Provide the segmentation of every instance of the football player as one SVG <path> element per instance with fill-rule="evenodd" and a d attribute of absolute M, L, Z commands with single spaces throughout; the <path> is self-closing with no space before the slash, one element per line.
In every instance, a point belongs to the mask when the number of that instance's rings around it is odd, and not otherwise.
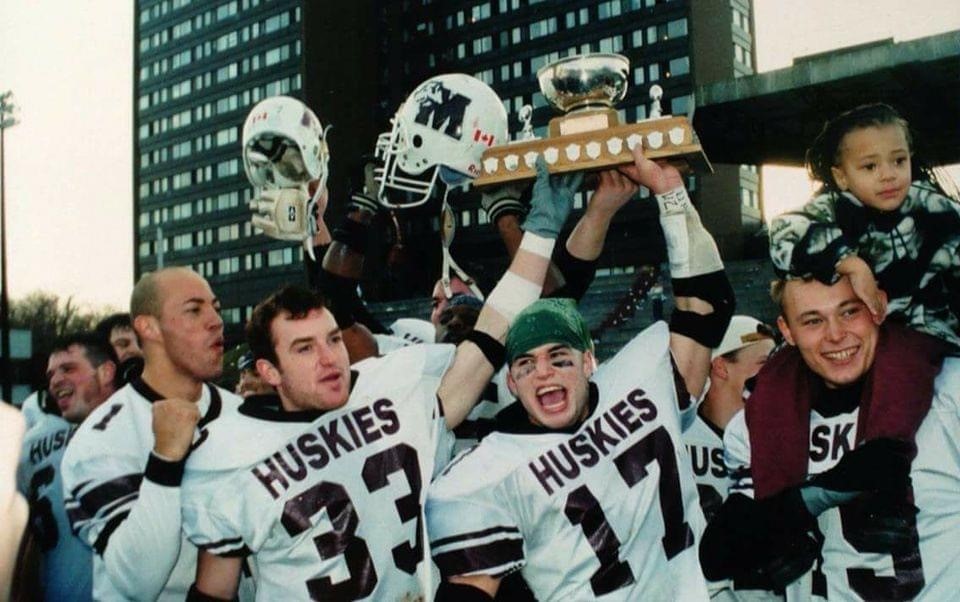
<path fill-rule="evenodd" d="M 757 374 L 775 345 L 772 330 L 765 324 L 749 316 L 735 315 L 732 319 L 721 343 L 711 353 L 710 379 L 708 389 L 692 423 L 683 433 L 683 440 L 688 450 L 702 510 L 708 523 L 726 498 L 733 480 L 724 462 L 723 434 L 727 424 L 736 413 L 743 408 Z M 735 581 L 708 582 L 712 602 L 726 602 L 736 600 L 750 600 L 756 602 L 765 599 L 782 599 L 782 595 L 762 590 L 762 584 L 742 580 Z"/>
<path fill-rule="evenodd" d="M 82 333 L 64 338 L 56 342 L 48 360 L 47 375 L 49 395 L 57 402 L 62 417 L 52 416 L 38 423 L 26 433 L 17 474 L 18 488 L 27 499 L 31 509 L 31 534 L 42 555 L 40 575 L 44 600 L 92 600 L 92 561 L 90 549 L 72 533 L 64 507 L 61 462 L 69 441 L 78 425 L 97 407 L 113 394 L 118 361 L 112 348 L 105 339 L 92 333 Z"/>
<path fill-rule="evenodd" d="M 723 462 L 723 432 L 731 418 L 744 406 L 745 398 L 749 396 L 751 383 L 775 346 L 772 329 L 751 316 L 735 315 L 720 345 L 712 350 L 709 386 L 692 424 L 684 433 L 683 438 L 689 452 L 705 518 L 709 521 L 727 495 L 731 480 Z"/>
<path fill-rule="evenodd" d="M 235 412 L 242 399 L 207 382 L 221 375 L 224 341 L 219 302 L 205 279 L 186 267 L 172 267 L 143 275 L 132 291 L 130 313 L 144 353 L 145 365 L 142 375 L 115 393 L 89 416 L 77 431 L 63 458 L 63 483 L 67 514 L 74 532 L 93 550 L 93 592 L 96 599 L 183 600 L 196 571 L 196 549 L 181 534 L 181 481 L 188 453 L 206 437 L 206 428 L 219 417 Z"/>
<path fill-rule="evenodd" d="M 756 386 L 746 407 L 731 420 L 724 435 L 727 465 L 736 479 L 729 496 L 704 534 L 700 553 L 707 577 L 765 579 L 771 589 L 786 587 L 786 600 L 951 600 L 957 597 L 960 552 L 955 540 L 960 518 L 957 486 L 960 481 L 960 360 L 952 356 L 943 361 L 937 380 L 925 385 L 915 376 L 940 363 L 935 340 L 888 322 L 878 325 L 846 276 L 831 285 L 800 279 L 776 282 L 773 293 L 782 310 L 777 325 L 790 346 L 773 355 L 758 375 Z M 904 403 L 885 406 L 870 393 L 876 387 L 890 387 Z M 932 401 L 927 407 L 913 401 L 920 392 Z"/>
<path fill-rule="evenodd" d="M 622 172 L 656 194 L 663 216 L 679 216 L 684 236 L 667 236 L 677 310 L 669 328 L 659 322 L 642 333 L 597 370 L 588 330 L 572 303 L 556 299 L 539 300 L 515 319 L 506 338 L 509 386 L 521 402 L 498 416 L 497 429 L 470 452 L 459 456 L 430 487 L 426 509 L 431 552 L 443 578 L 437 600 L 488 600 L 495 597 L 504 577 L 519 570 L 538 600 L 691 600 L 708 598 L 694 545 L 704 523 L 681 438 L 681 414 L 691 414 L 706 381 L 710 349 L 720 343 L 732 313 L 734 298 L 716 247 L 689 201 L 677 170 L 645 159 L 639 145 L 634 149 L 635 163 Z"/>
<path fill-rule="evenodd" d="M 102 336 L 108 339 L 115 351 L 119 362 L 118 367 L 118 381 L 120 385 L 126 384 L 142 373 L 143 365 L 143 353 L 141 349 L 129 315 L 128 313 L 115 313 L 105 318 L 98 323 L 95 329 Z"/>
<path fill-rule="evenodd" d="M 473 331 L 460 345 L 413 345 L 351 367 L 336 319 L 310 292 L 286 288 L 257 307 L 249 327 L 249 341 L 260 372 L 279 392 L 271 401 L 245 404 L 236 418 L 216 426 L 208 443 L 197 450 L 186 478 L 183 512 L 190 537 L 202 550 L 194 595 L 228 599 L 235 595 L 242 557 L 250 554 L 258 575 L 258 599 L 421 599 L 431 592 L 430 562 L 425 553 L 421 510 L 428 481 L 448 460 L 453 440 L 450 430 L 463 420 L 503 359 L 500 344 L 511 318 L 539 296 L 554 242 L 572 206 L 573 196 L 582 178 L 577 175 L 551 177 L 543 169 L 520 250 L 481 311 Z M 248 442 L 241 451 L 234 448 L 237 440 Z"/>

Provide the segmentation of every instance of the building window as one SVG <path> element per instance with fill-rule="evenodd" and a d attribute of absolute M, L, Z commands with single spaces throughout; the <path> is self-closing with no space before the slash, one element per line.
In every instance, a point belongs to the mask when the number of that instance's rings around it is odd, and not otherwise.
<path fill-rule="evenodd" d="M 238 138 L 236 126 L 219 130 L 216 135 L 216 142 L 217 146 L 221 146 L 232 143 L 237 141 Z"/>
<path fill-rule="evenodd" d="M 557 30 L 557 21 L 556 17 L 551 17 L 549 18 L 534 22 L 529 25 L 529 36 L 531 40 L 555 33 Z"/>
<path fill-rule="evenodd" d="M 690 95 L 682 95 L 671 100 L 671 114 L 676 115 L 689 115 L 693 109 Z"/>
<path fill-rule="evenodd" d="M 493 84 L 493 69 L 488 69 L 474 74 L 476 78 L 480 80 L 489 85 Z"/>
<path fill-rule="evenodd" d="M 478 55 L 492 50 L 492 36 L 485 36 L 473 40 L 473 54 Z"/>
<path fill-rule="evenodd" d="M 688 32 L 687 27 L 687 19 L 684 18 L 651 26 L 647 28 L 646 41 L 648 45 L 667 40 L 686 36 Z"/>
<path fill-rule="evenodd" d="M 670 60 L 668 66 L 668 70 L 665 77 L 673 77 L 688 74 L 690 68 L 689 57 L 684 56 L 676 58 Z"/>
<path fill-rule="evenodd" d="M 648 66 L 648 81 L 653 82 L 658 81 L 660 77 L 660 73 L 659 64 L 653 63 Z"/>
<path fill-rule="evenodd" d="M 608 1 L 602 2 L 598 5 L 598 18 L 601 20 L 621 15 L 621 0 L 608 0 Z"/>
<path fill-rule="evenodd" d="M 476 22 L 491 17 L 491 5 L 489 1 L 481 4 L 473 6 L 471 10 L 471 22 Z"/>
<path fill-rule="evenodd" d="M 599 51 L 608 53 L 621 51 L 623 47 L 622 42 L 622 37 L 619 35 L 601 39 L 598 44 Z"/>

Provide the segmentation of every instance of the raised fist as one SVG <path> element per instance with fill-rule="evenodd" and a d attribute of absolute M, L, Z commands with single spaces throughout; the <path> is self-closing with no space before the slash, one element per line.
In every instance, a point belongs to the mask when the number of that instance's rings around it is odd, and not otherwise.
<path fill-rule="evenodd" d="M 177 462 L 185 458 L 191 446 L 196 426 L 200 419 L 200 414 L 196 403 L 181 399 L 165 399 L 154 402 L 152 408 L 153 419 L 152 426 L 155 438 L 154 453 L 166 460 Z"/>

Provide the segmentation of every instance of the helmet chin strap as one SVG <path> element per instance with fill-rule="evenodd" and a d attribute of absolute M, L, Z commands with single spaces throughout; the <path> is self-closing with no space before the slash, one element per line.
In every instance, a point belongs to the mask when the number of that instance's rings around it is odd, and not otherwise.
<path fill-rule="evenodd" d="M 302 241 L 303 248 L 312 261 L 317 262 L 314 250 L 313 239 L 319 230 L 319 224 L 315 210 L 319 199 L 326 187 L 327 175 L 326 168 L 319 179 L 315 192 L 308 202 L 306 207 L 307 225 L 306 237 Z M 300 184 L 300 188 L 306 196 L 308 192 L 308 183 Z M 320 220 L 323 219 L 321 215 Z"/>
<path fill-rule="evenodd" d="M 440 215 L 440 226 L 443 261 L 442 265 L 441 284 L 446 298 L 451 298 L 453 294 L 450 284 L 451 271 L 469 287 L 471 291 L 478 299 L 483 300 L 484 296 L 472 278 L 462 270 L 453 258 L 449 248 L 454 237 L 456 226 L 456 218 L 447 201 L 450 188 L 445 186 Z"/>

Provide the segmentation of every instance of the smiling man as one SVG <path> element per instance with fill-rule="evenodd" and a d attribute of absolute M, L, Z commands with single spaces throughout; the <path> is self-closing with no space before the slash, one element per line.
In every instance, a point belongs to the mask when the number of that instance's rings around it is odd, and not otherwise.
<path fill-rule="evenodd" d="M 726 461 L 734 480 L 731 493 L 704 535 L 700 556 L 708 578 L 744 580 L 768 590 L 785 590 L 787 600 L 850 599 L 951 599 L 955 597 L 960 556 L 952 539 L 959 521 L 956 489 L 960 474 L 960 403 L 957 358 L 942 359 L 937 340 L 894 324 L 878 325 L 865 304 L 857 297 L 847 276 L 830 285 L 811 280 L 777 281 L 773 292 L 782 309 L 777 325 L 791 347 L 776 353 L 759 373 L 756 387 L 744 411 L 733 417 L 724 434 Z M 925 376 L 939 372 L 936 381 Z"/>
<path fill-rule="evenodd" d="M 183 600 L 192 581 L 196 563 L 196 549 L 181 536 L 180 485 L 188 453 L 206 438 L 205 427 L 217 417 L 235 412 L 242 399 L 207 382 L 221 375 L 224 342 L 219 303 L 206 280 L 188 268 L 174 267 L 143 275 L 131 294 L 131 317 L 144 353 L 144 372 L 96 409 L 78 430 L 65 455 L 63 477 L 67 511 L 74 532 L 94 551 L 93 588 L 95 599 Z"/>
<path fill-rule="evenodd" d="M 68 443 L 78 425 L 96 408 L 114 393 L 117 359 L 109 342 L 92 333 L 80 333 L 57 340 L 49 357 L 47 373 L 49 395 L 58 405 L 62 417 L 50 416 L 33 427 L 26 434 L 17 475 L 18 489 L 24 494 L 31 508 L 31 535 L 42 554 L 40 577 L 44 600 L 90 600 L 92 595 L 91 551 L 72 532 L 64 509 L 61 464 Z"/>

